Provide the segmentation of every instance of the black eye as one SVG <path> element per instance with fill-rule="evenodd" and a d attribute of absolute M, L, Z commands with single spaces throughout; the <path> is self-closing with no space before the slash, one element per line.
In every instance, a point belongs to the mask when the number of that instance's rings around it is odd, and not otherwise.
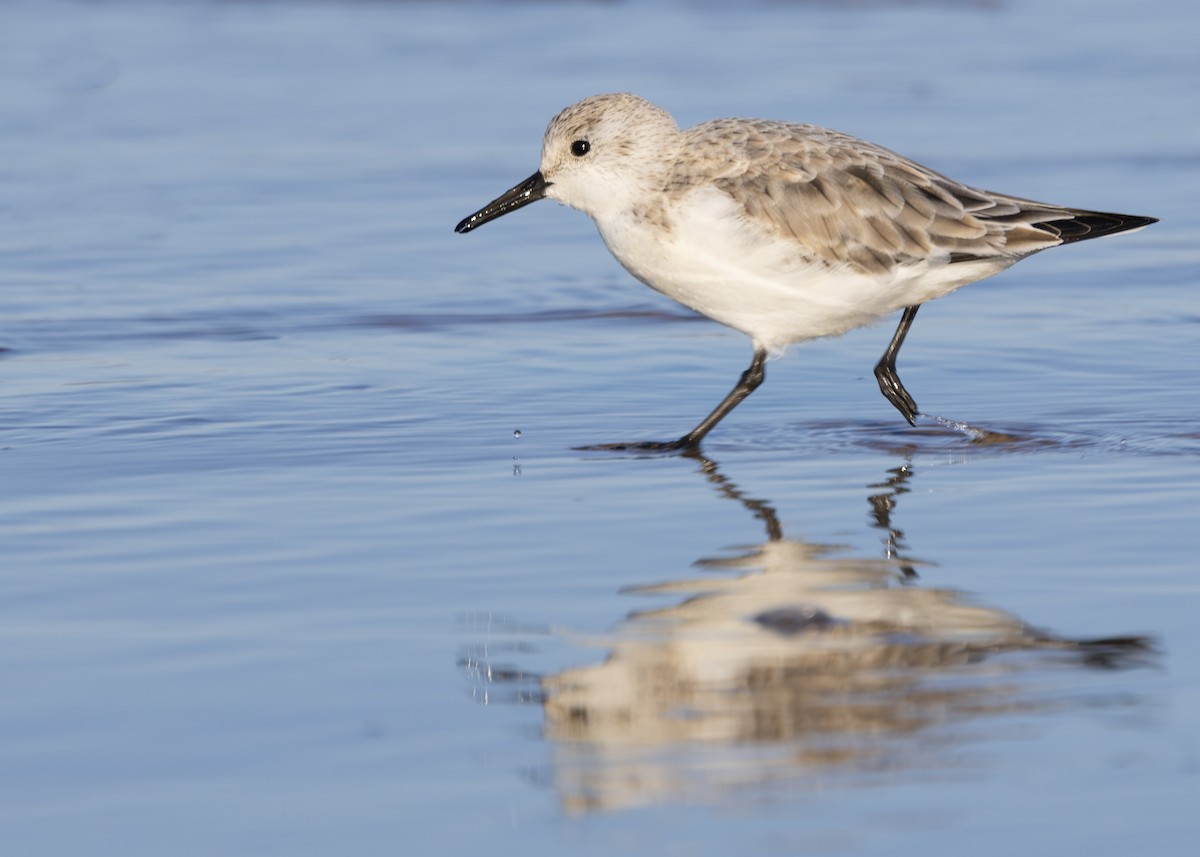
<path fill-rule="evenodd" d="M 587 154 L 591 150 L 590 142 L 586 140 L 576 140 L 570 145 L 570 150 L 573 155 L 577 157 L 581 157 Z"/>

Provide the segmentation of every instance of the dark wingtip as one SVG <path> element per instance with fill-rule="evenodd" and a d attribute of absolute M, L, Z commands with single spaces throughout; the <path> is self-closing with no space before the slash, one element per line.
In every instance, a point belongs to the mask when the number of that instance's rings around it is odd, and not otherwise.
<path fill-rule="evenodd" d="M 1157 222 L 1159 218 L 1112 213 L 1079 210 L 1070 212 L 1070 217 L 1037 223 L 1036 227 L 1050 231 L 1057 235 L 1064 244 L 1140 229 Z"/>

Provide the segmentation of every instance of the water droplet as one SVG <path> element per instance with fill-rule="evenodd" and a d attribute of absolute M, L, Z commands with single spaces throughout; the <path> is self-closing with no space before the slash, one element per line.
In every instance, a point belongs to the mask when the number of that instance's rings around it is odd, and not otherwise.
<path fill-rule="evenodd" d="M 514 430 L 513 435 L 514 439 L 520 439 L 522 435 L 522 434 L 521 430 L 517 429 L 518 430 Z"/>

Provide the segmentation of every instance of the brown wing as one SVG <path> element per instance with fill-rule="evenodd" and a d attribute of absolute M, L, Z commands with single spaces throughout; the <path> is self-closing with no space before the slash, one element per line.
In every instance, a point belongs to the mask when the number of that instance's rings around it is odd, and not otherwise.
<path fill-rule="evenodd" d="M 1153 219 L 1074 210 L 971 188 L 885 149 L 825 128 L 765 121 L 717 120 L 686 131 L 685 150 L 712 166 L 709 180 L 743 206 L 748 216 L 780 234 L 794 237 L 814 259 L 871 273 L 926 258 L 955 262 L 994 260 L 1000 268 L 1022 256 L 1063 243 L 1143 226 Z"/>

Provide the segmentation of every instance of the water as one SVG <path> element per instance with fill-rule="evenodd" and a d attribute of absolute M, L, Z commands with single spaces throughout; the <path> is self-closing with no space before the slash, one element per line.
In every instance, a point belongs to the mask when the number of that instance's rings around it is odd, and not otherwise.
<path fill-rule="evenodd" d="M 1186 3 L 752 4 L 737 11 L 684 1 L 645 4 L 17 3 L 0 8 L 0 476 L 0 843 L 5 854 L 578 854 L 1192 852 L 1200 779 L 1196 531 L 1200 445 L 1196 331 L 1199 15 Z M 713 433 L 704 459 L 577 452 L 586 443 L 677 437 L 722 397 L 750 357 L 746 341 L 653 295 L 618 269 L 583 216 L 542 202 L 464 239 L 452 225 L 535 168 L 541 131 L 553 112 L 589 93 L 624 89 L 647 96 L 689 123 L 724 114 L 795 118 L 858 133 L 978 185 L 1051 201 L 1162 217 L 1144 233 L 1053 251 L 923 309 L 899 363 L 904 382 L 930 417 L 911 430 L 878 394 L 871 372 L 891 325 L 804 346 L 768 366 L 768 382 Z"/>

